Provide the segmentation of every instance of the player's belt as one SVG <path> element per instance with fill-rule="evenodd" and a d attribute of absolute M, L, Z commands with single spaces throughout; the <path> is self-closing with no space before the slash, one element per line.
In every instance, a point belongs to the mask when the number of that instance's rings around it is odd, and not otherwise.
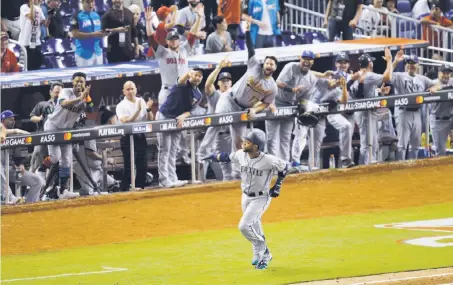
<path fill-rule="evenodd" d="M 255 197 L 264 195 L 265 192 L 262 191 L 258 192 L 247 193 L 244 191 L 243 193 L 245 194 L 249 197 Z"/>
<path fill-rule="evenodd" d="M 239 103 L 237 99 L 235 97 L 234 99 L 234 95 L 231 91 L 229 94 L 231 98 L 233 98 L 233 100 L 237 105 L 243 109 L 248 109 L 248 107 L 246 107 Z"/>
<path fill-rule="evenodd" d="M 436 115 L 435 119 L 438 120 L 451 120 L 449 119 L 453 116 L 449 116 L 437 117 Z"/>

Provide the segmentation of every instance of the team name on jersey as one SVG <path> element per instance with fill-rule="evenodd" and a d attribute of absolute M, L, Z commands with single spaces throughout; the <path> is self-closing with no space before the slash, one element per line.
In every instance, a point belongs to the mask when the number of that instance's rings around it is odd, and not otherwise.
<path fill-rule="evenodd" d="M 264 96 L 267 96 L 272 95 L 272 90 L 265 89 L 262 85 L 262 83 L 258 81 L 255 81 L 255 77 L 251 76 L 247 78 L 247 85 L 252 89 L 258 93 Z"/>
<path fill-rule="evenodd" d="M 167 64 L 179 64 L 181 65 L 186 64 L 186 59 L 184 58 L 177 58 L 179 59 L 173 58 L 167 58 L 166 61 Z"/>
<path fill-rule="evenodd" d="M 241 170 L 240 168 L 241 173 L 245 173 L 257 176 L 263 176 L 263 171 L 253 168 L 246 166 L 241 166 Z"/>

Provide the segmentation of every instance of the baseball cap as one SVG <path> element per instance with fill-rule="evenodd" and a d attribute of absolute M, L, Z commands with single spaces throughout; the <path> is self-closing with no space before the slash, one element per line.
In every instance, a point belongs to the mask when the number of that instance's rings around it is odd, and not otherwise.
<path fill-rule="evenodd" d="M 218 78 L 219 81 L 225 79 L 226 79 L 232 80 L 232 77 L 230 73 L 228 72 L 224 72 L 220 73 L 220 74 Z"/>
<path fill-rule="evenodd" d="M 177 31 L 172 31 L 168 33 L 166 38 L 167 40 L 171 40 L 175 38 L 179 39 L 179 35 Z"/>
<path fill-rule="evenodd" d="M 316 56 L 315 55 L 312 51 L 308 50 L 307 50 L 303 51 L 303 52 L 301 57 L 303 58 L 307 57 L 308 58 L 315 59 Z"/>
<path fill-rule="evenodd" d="M 344 53 L 339 53 L 341 54 L 338 54 L 336 58 L 336 62 L 343 61 L 348 61 L 348 62 L 350 61 L 349 58 L 348 54 Z"/>
<path fill-rule="evenodd" d="M 417 55 L 413 54 L 409 55 L 409 56 L 405 58 L 405 62 L 408 63 L 419 63 L 419 60 Z"/>
<path fill-rule="evenodd" d="M 7 33 L 5 32 L 1 32 L 1 40 L 5 39 L 9 39 L 9 37 Z"/>
<path fill-rule="evenodd" d="M 1 121 L 2 121 L 9 118 L 18 116 L 15 114 L 10 110 L 6 110 L 2 112 L 1 115 Z"/>
<path fill-rule="evenodd" d="M 266 135 L 262 130 L 254 128 L 251 132 L 244 137 L 244 139 L 256 145 L 258 145 L 258 149 L 261 151 L 263 151 L 266 143 Z"/>
<path fill-rule="evenodd" d="M 157 11 L 156 14 L 158 18 L 158 19 L 162 21 L 166 19 L 166 18 L 172 11 L 169 7 L 165 6 L 161 6 Z"/>
<path fill-rule="evenodd" d="M 362 54 L 359 58 L 358 60 L 361 67 L 362 66 L 367 66 L 369 62 L 371 62 L 375 60 L 375 58 L 371 56 L 367 53 L 364 53 L 366 54 Z"/>
<path fill-rule="evenodd" d="M 453 66 L 449 64 L 442 64 L 439 70 L 439 71 L 443 72 L 450 71 L 448 72 L 453 72 Z"/>

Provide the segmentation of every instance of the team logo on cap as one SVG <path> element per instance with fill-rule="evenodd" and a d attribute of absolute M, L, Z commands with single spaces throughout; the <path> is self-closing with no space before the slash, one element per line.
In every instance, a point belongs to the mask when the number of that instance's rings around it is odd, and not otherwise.
<path fill-rule="evenodd" d="M 72 138 L 72 133 L 68 132 L 69 133 L 65 133 L 64 136 L 64 140 L 67 141 L 71 140 Z"/>

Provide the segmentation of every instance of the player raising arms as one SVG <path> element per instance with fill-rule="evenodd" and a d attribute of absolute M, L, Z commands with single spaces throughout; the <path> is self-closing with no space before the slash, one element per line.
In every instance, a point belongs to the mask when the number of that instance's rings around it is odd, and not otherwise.
<path fill-rule="evenodd" d="M 259 129 L 253 129 L 244 139 L 242 143 L 242 149 L 232 153 L 216 153 L 205 159 L 220 162 L 231 162 L 239 165 L 241 174 L 242 202 L 241 201 L 243 215 L 239 224 L 239 228 L 244 237 L 252 243 L 253 251 L 252 265 L 257 269 L 266 269 L 272 258 L 272 256 L 266 244 L 261 222 L 261 217 L 270 205 L 271 197 L 275 198 L 279 196 L 282 184 L 288 169 L 288 164 L 283 160 L 275 156 L 264 153 L 266 138 L 265 133 Z M 270 184 L 274 171 L 278 171 L 278 177 L 274 186 L 270 189 Z"/>

